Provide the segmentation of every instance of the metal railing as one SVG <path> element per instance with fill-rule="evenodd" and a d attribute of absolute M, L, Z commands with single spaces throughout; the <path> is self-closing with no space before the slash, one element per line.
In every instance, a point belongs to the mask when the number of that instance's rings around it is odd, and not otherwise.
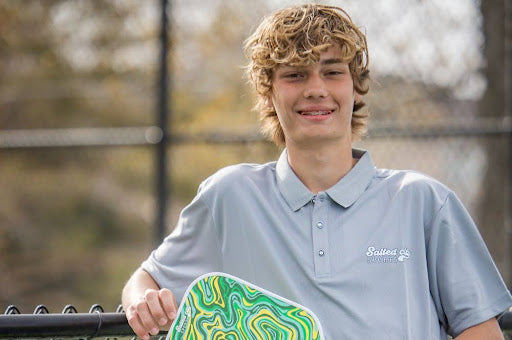
<path fill-rule="evenodd" d="M 14 305 L 8 306 L 4 314 L 0 316 L 0 339 L 54 338 L 92 339 L 97 338 L 128 337 L 132 339 L 135 335 L 128 323 L 121 304 L 114 313 L 105 312 L 101 305 L 96 305 L 92 305 L 88 313 L 78 313 L 76 308 L 72 305 L 65 306 L 61 313 L 50 313 L 47 307 L 43 305 L 37 306 L 32 314 L 21 314 L 20 310 Z M 162 331 L 151 339 L 164 340 L 167 332 Z"/>
<path fill-rule="evenodd" d="M 63 310 L 61 314 L 52 313 L 43 305 L 37 306 L 32 314 L 21 314 L 19 310 L 16 306 L 11 305 L 6 310 L 4 315 L 0 315 L 0 339 L 57 338 L 91 339 L 98 338 L 129 337 L 136 337 L 129 325 L 121 305 L 118 308 L 115 313 L 105 313 L 103 309 L 100 305 L 92 305 L 88 313 L 78 313 L 75 307 L 71 305 L 67 305 Z M 512 331 L 512 311 L 508 311 L 500 317 L 499 322 L 501 328 L 503 332 L 508 332 Z M 167 332 L 162 331 L 157 335 L 152 337 L 152 339 L 161 340 L 165 339 Z"/>
<path fill-rule="evenodd" d="M 0 130 L 0 149 L 26 149 L 72 147 L 99 147 L 126 146 L 154 146 L 160 143 L 165 139 L 171 144 L 191 144 L 195 143 L 212 144 L 240 144 L 265 142 L 265 138 L 256 131 L 248 133 L 227 133 L 223 131 L 212 131 L 207 133 L 185 134 L 176 133 L 168 134 L 158 126 L 140 126 L 138 127 L 81 128 L 52 129 Z M 421 126 L 384 124 L 376 122 L 372 123 L 367 139 L 378 138 L 409 138 L 413 139 L 439 137 L 451 137 L 460 136 L 464 137 L 491 136 L 512 136 L 512 121 L 508 119 L 475 119 L 469 123 L 463 120 L 452 122 L 448 124 L 433 126 Z"/>

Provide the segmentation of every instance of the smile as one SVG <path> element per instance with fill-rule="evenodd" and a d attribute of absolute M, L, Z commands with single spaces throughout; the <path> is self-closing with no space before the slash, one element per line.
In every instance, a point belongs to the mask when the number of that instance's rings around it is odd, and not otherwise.
<path fill-rule="evenodd" d="M 298 113 L 301 115 L 316 116 L 327 115 L 332 113 L 332 111 L 299 111 Z"/>

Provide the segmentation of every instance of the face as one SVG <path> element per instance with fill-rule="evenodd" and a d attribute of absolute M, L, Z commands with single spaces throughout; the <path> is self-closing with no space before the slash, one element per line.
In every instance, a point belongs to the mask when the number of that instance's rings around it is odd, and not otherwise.
<path fill-rule="evenodd" d="M 332 47 L 321 53 L 319 62 L 308 66 L 298 67 L 286 65 L 280 65 L 275 69 L 272 80 L 273 84 L 272 93 L 269 99 L 269 105 L 273 105 L 277 113 L 278 118 L 285 135 L 286 146 L 311 146 L 317 143 L 335 142 L 344 143 L 350 148 L 351 142 L 351 119 L 354 101 L 357 95 L 355 92 L 348 64 L 343 62 L 340 47 Z"/>

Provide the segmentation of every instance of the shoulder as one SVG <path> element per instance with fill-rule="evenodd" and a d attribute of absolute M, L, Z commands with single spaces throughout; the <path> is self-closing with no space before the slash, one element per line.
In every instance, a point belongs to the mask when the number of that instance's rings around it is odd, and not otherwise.
<path fill-rule="evenodd" d="M 411 170 L 401 170 L 377 169 L 375 175 L 375 181 L 376 185 L 387 191 L 388 195 L 392 198 L 400 197 L 411 201 L 411 203 L 425 206 L 428 205 L 432 209 L 437 210 L 442 206 L 449 196 L 454 195 L 453 191 L 445 185 L 436 179 L 430 176 L 420 172 Z"/>
<path fill-rule="evenodd" d="M 275 162 L 265 163 L 266 164 L 245 163 L 228 166 L 219 170 L 203 181 L 199 187 L 199 193 L 205 196 L 209 196 L 221 194 L 232 193 L 238 191 L 249 190 L 249 187 L 268 184 L 275 179 Z"/>
<path fill-rule="evenodd" d="M 412 170 L 400 170 L 380 169 L 376 169 L 375 178 L 376 176 L 377 181 L 389 187 L 398 191 L 411 191 L 425 193 L 434 193 L 446 196 L 452 191 L 449 188 L 438 180 L 430 176 L 420 172 Z"/>

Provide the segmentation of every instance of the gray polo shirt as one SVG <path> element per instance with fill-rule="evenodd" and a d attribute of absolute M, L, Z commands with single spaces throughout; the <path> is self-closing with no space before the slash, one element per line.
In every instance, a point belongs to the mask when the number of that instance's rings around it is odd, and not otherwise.
<path fill-rule="evenodd" d="M 327 339 L 445 339 L 447 333 L 456 336 L 465 329 L 496 316 L 512 305 L 512 300 L 472 220 L 455 194 L 437 181 L 416 172 L 376 169 L 368 152 L 354 149 L 353 154 L 359 160 L 353 169 L 333 187 L 315 195 L 306 188 L 290 168 L 285 150 L 278 161 L 262 165 L 242 164 L 224 168 L 202 183 L 194 200 L 183 210 L 176 228 L 141 266 L 163 287 L 170 288 L 180 301 L 188 285 L 197 277 L 208 272 L 219 271 L 229 273 L 305 306 L 319 317 Z"/>

